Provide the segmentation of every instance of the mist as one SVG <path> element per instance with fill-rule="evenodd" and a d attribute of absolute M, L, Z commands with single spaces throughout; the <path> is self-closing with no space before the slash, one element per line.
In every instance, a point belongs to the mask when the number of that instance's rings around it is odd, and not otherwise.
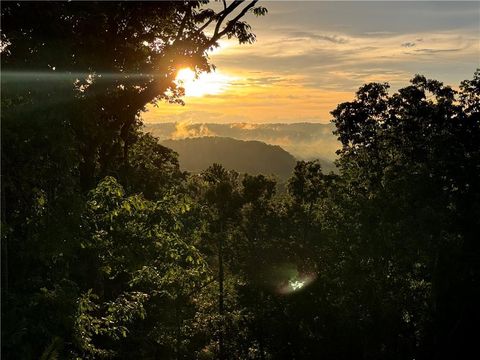
<path fill-rule="evenodd" d="M 322 159 L 331 162 L 336 158 L 336 151 L 339 147 L 339 143 L 335 135 L 333 135 L 334 126 L 330 124 L 309 123 L 305 122 L 299 123 L 264 123 L 260 124 L 248 123 L 218 124 L 216 123 L 169 122 L 171 123 L 152 123 L 145 124 L 144 130 L 151 133 L 162 141 L 169 139 L 177 140 L 181 139 L 203 137 L 208 136 L 229 137 L 241 140 L 255 140 L 264 142 L 273 145 L 278 145 L 300 160 Z"/>

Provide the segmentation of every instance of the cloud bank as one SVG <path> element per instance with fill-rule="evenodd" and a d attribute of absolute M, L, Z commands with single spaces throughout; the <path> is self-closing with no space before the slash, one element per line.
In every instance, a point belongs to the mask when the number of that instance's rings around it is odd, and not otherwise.
<path fill-rule="evenodd" d="M 194 138 L 208 136 L 230 137 L 235 139 L 244 140 L 255 140 L 264 142 L 273 145 L 279 145 L 298 159 L 307 160 L 319 158 L 332 161 L 336 158 L 335 152 L 339 147 L 339 143 L 336 138 L 332 133 L 334 128 L 332 124 L 300 123 L 284 124 L 286 123 L 266 124 L 240 123 L 225 124 L 209 123 L 199 123 L 180 122 L 176 123 L 168 123 L 146 124 L 145 131 L 150 132 L 161 140 L 172 139 L 178 140 L 188 138 Z"/>

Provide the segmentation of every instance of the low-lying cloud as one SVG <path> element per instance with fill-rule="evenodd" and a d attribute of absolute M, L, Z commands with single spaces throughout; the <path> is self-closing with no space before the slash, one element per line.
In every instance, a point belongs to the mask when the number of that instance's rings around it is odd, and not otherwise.
<path fill-rule="evenodd" d="M 333 124 L 303 123 L 282 123 L 270 124 L 236 123 L 228 124 L 206 123 L 179 122 L 177 123 L 150 123 L 145 125 L 145 131 L 150 132 L 161 140 L 172 139 L 178 140 L 179 139 L 212 136 L 229 137 L 241 140 L 257 140 L 270 144 L 280 146 L 289 152 L 298 159 L 303 160 L 309 160 L 318 158 L 330 161 L 333 161 L 336 157 L 335 151 L 339 148 L 339 142 L 332 133 L 333 129 Z"/>

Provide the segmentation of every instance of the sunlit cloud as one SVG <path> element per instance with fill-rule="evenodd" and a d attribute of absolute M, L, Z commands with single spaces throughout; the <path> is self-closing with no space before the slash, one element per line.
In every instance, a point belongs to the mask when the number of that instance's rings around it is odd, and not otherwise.
<path fill-rule="evenodd" d="M 167 138 L 175 140 L 189 138 L 209 136 L 215 136 L 216 134 L 208 128 L 208 126 L 204 124 L 200 124 L 199 127 L 194 127 L 190 126 L 192 123 L 188 121 L 183 121 L 175 124 L 175 131 Z"/>

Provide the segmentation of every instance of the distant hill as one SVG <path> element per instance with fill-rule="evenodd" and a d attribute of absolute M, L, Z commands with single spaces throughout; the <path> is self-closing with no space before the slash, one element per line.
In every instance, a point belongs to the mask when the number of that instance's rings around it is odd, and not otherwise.
<path fill-rule="evenodd" d="M 259 141 L 246 141 L 223 137 L 199 137 L 176 140 L 165 140 L 161 141 L 162 145 L 171 148 L 179 154 L 180 167 L 184 170 L 197 173 L 202 171 L 214 163 L 218 163 L 222 165 L 227 169 L 236 171 L 241 173 L 275 175 L 283 179 L 289 178 L 291 175 L 296 163 L 296 159 L 289 153 L 277 145 L 269 145 Z"/>
<path fill-rule="evenodd" d="M 333 132 L 334 128 L 333 124 L 310 123 L 306 122 L 300 123 L 267 123 L 263 124 L 247 123 L 225 123 L 221 124 L 209 123 L 165 122 L 163 123 L 146 123 L 144 131 L 151 133 L 161 140 L 192 138 L 210 136 L 227 137 L 242 140 L 255 140 L 274 145 L 278 145 L 300 160 L 306 160 L 319 159 L 327 164 L 329 163 L 331 168 L 333 160 L 337 157 L 335 153 L 341 146 Z"/>

